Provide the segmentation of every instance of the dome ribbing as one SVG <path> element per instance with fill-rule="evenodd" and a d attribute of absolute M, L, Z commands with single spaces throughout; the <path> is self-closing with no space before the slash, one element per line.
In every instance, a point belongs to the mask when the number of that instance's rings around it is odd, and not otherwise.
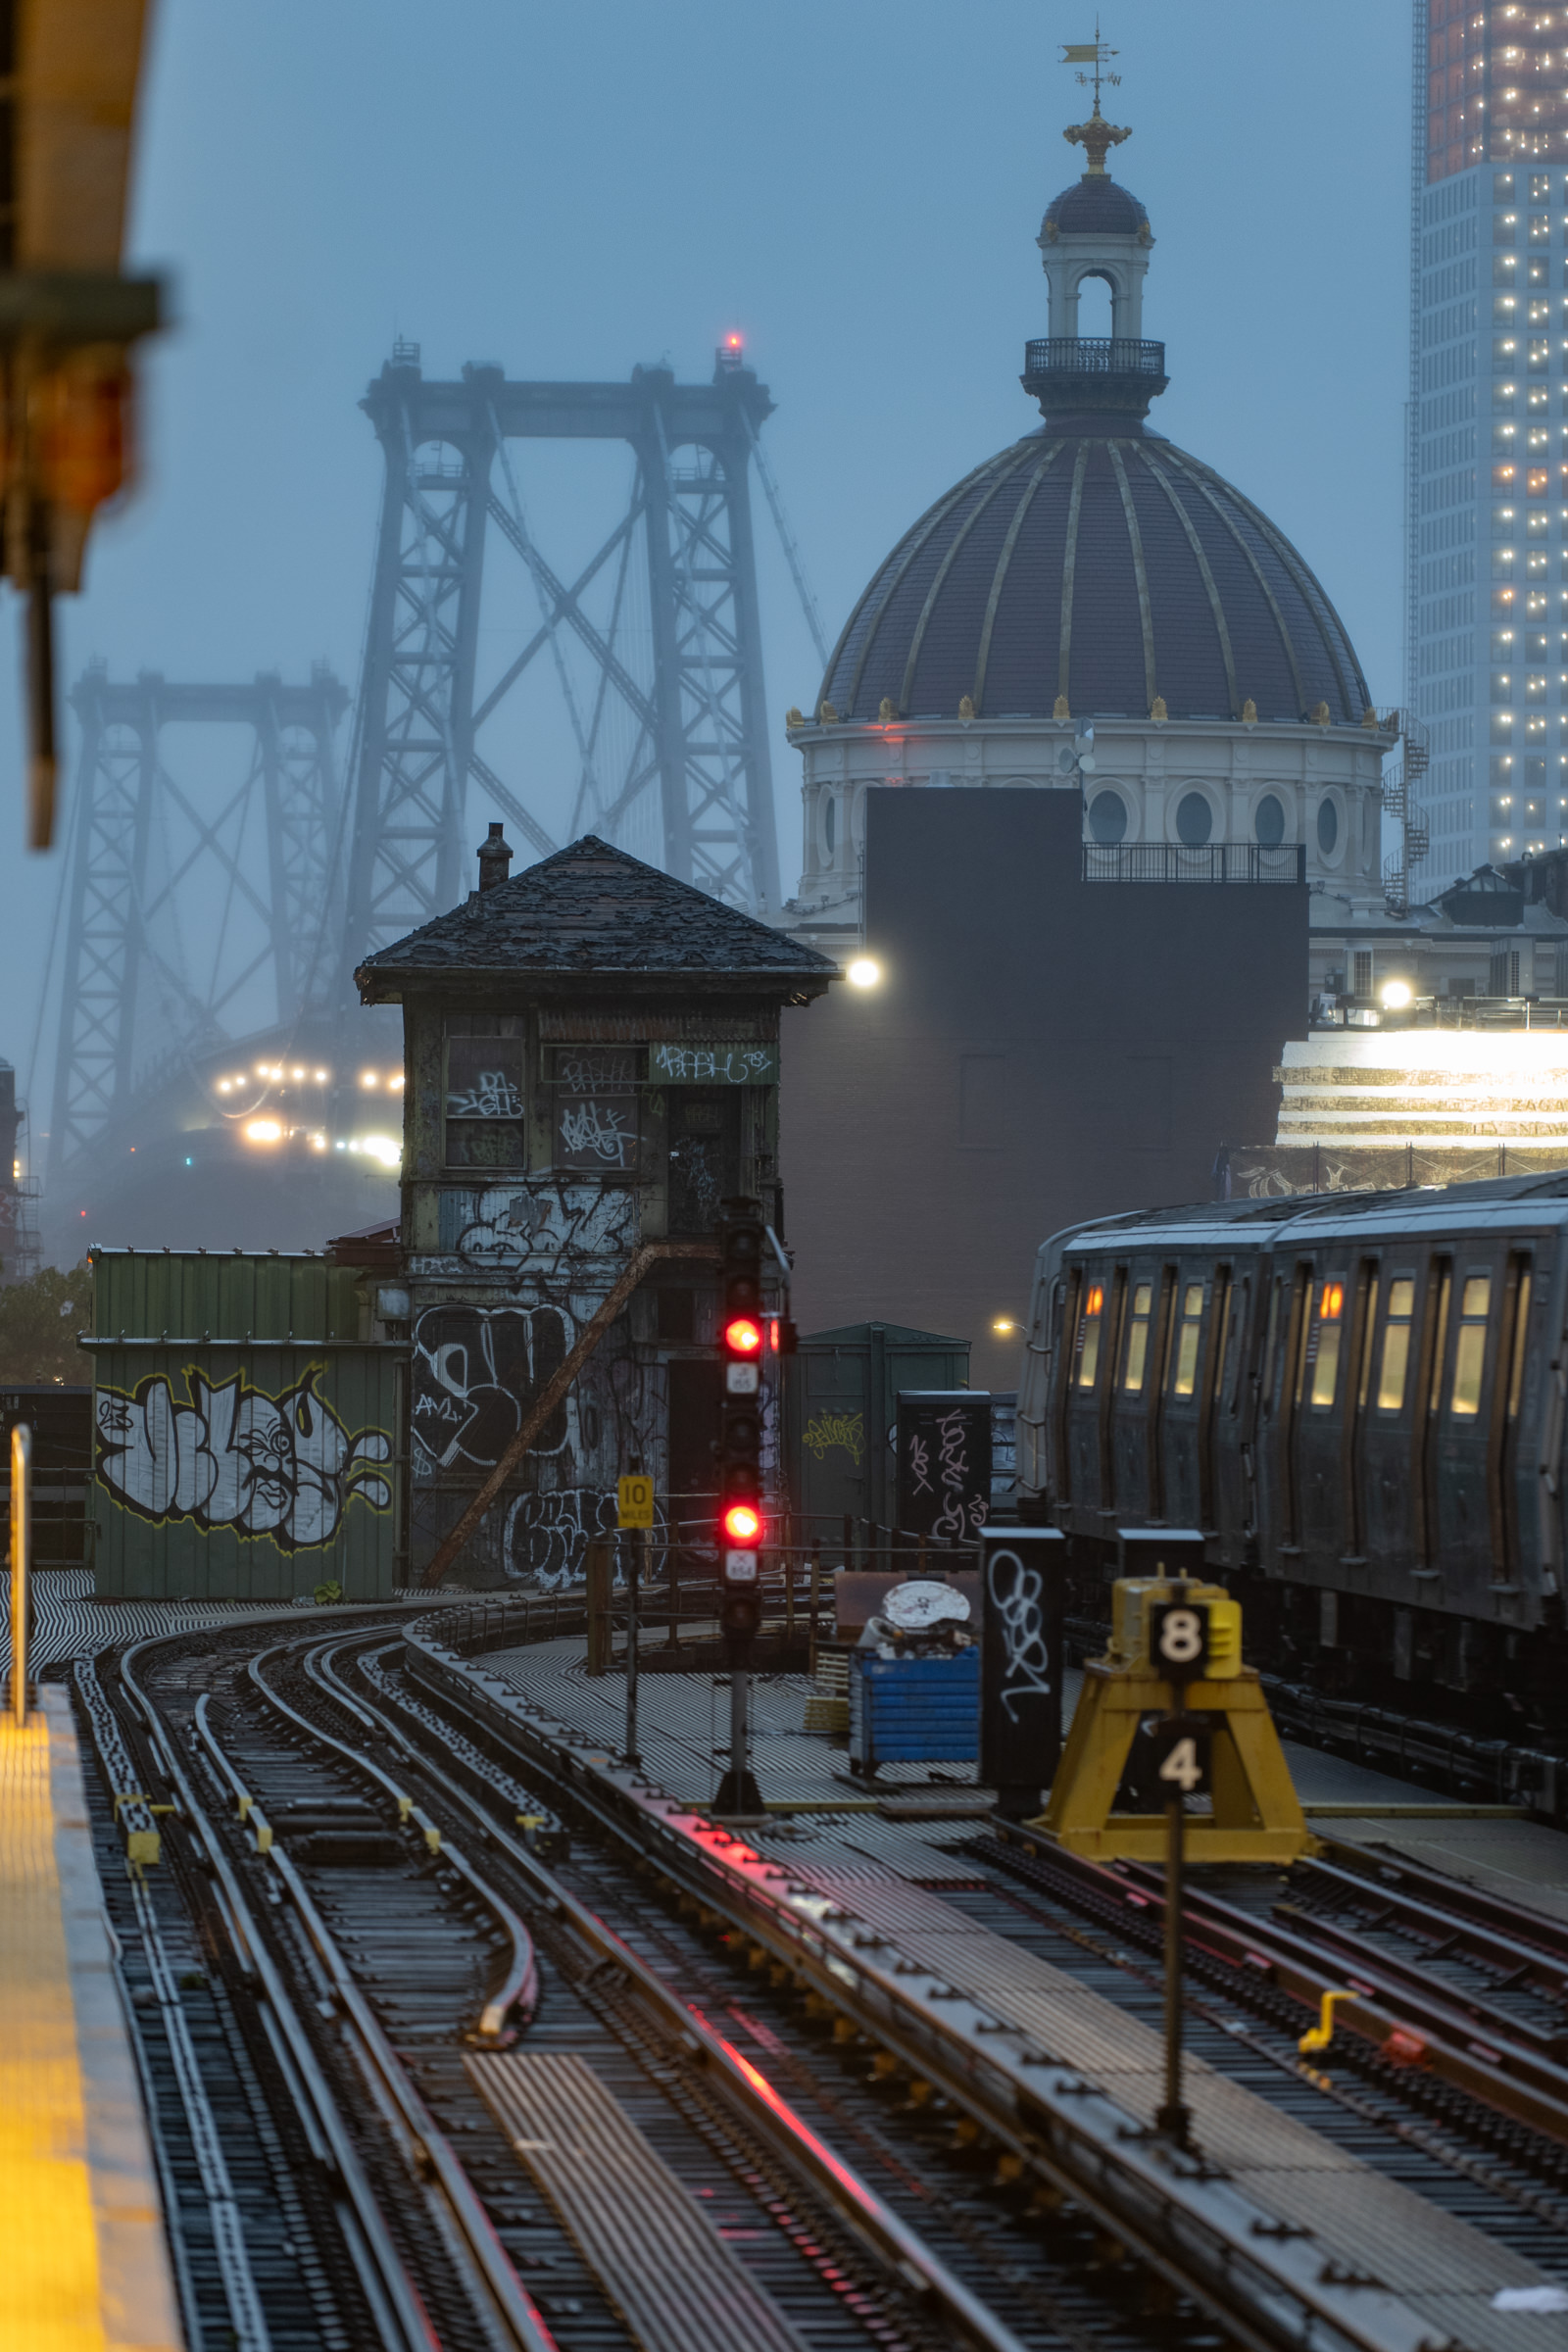
<path fill-rule="evenodd" d="M 1209 467 L 1156 436 L 1054 431 L 1050 424 L 979 466 L 927 512 L 892 552 L 859 599 L 831 661 L 821 693 L 842 721 L 875 720 L 885 698 L 901 718 L 956 716 L 966 696 L 978 716 L 1051 718 L 1062 695 L 1074 719 L 1115 715 L 1146 718 L 1157 697 L 1171 719 L 1240 719 L 1250 701 L 1260 721 L 1306 719 L 1325 704 L 1332 723 L 1357 726 L 1370 700 L 1359 662 L 1331 602 L 1299 554 L 1260 511 Z"/>

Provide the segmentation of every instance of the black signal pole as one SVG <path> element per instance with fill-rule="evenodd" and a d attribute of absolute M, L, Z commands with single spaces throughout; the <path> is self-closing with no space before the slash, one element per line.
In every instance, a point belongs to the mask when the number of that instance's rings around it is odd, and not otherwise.
<path fill-rule="evenodd" d="M 726 1200 L 721 1211 L 722 1299 L 717 1345 L 721 1376 L 719 1433 L 715 1448 L 718 1470 L 719 1615 L 730 1667 L 730 1761 L 715 1797 L 715 1811 L 733 1816 L 760 1816 L 763 1805 L 746 1754 L 751 1644 L 760 1622 L 760 1569 L 763 1520 L 761 1489 L 761 1373 L 765 1336 L 761 1292 L 762 1250 L 765 1233 L 760 1202 L 748 1198 Z"/>
<path fill-rule="evenodd" d="M 1191 2146 L 1191 2113 L 1183 2098 L 1183 1926 L 1186 1798 L 1208 1787 L 1208 1727 L 1186 1714 L 1187 1684 L 1202 1677 L 1208 1660 L 1209 1619 L 1206 1604 L 1188 1600 L 1188 1580 L 1183 1576 L 1171 1588 L 1173 1599 L 1151 1606 L 1149 1622 L 1151 1657 L 1172 1689 L 1174 1708 L 1159 1726 L 1157 1776 L 1166 1789 L 1166 1844 L 1164 1942 L 1165 2096 L 1156 2116 L 1156 2130 L 1180 2149 Z"/>

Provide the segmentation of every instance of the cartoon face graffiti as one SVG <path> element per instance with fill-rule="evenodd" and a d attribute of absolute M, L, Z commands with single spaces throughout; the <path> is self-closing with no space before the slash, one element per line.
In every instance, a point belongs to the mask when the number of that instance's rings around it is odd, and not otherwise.
<path fill-rule="evenodd" d="M 234 1527 L 241 1536 L 271 1539 L 284 1551 L 319 1546 L 331 1542 L 348 1502 L 357 1494 L 375 1511 L 390 1507 L 392 1488 L 379 1466 L 391 1459 L 390 1436 L 373 1428 L 352 1436 L 317 1388 L 325 1368 L 318 1365 L 274 1398 L 254 1388 L 241 1372 L 215 1386 L 195 1367 L 185 1369 L 186 1400 L 177 1400 L 168 1375 L 152 1375 L 129 1394 L 100 1388 L 95 1398 L 98 1477 L 117 1498 L 142 1517 L 158 1523 L 188 1518 L 204 1529 Z"/>

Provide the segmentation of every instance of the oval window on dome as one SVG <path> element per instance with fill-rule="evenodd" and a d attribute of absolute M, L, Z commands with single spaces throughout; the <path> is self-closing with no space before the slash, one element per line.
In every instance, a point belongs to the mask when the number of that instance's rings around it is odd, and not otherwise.
<path fill-rule="evenodd" d="M 1212 829 L 1212 811 L 1207 797 L 1194 790 L 1185 795 L 1178 805 L 1176 812 L 1176 827 L 1179 841 L 1185 846 L 1195 848 L 1206 845 L 1209 841 Z"/>
<path fill-rule="evenodd" d="M 831 860 L 835 854 L 837 822 L 836 800 L 832 793 L 824 797 L 823 823 L 823 838 L 826 857 Z"/>
<path fill-rule="evenodd" d="M 1334 854 L 1337 845 L 1339 826 L 1339 818 L 1337 807 L 1331 799 L 1325 799 L 1319 805 L 1316 821 L 1317 842 L 1320 853 L 1326 858 Z"/>
<path fill-rule="evenodd" d="M 1096 843 L 1109 846 L 1122 842 L 1127 832 L 1128 814 L 1126 804 L 1117 792 L 1102 789 L 1095 798 L 1090 807 L 1089 817 L 1091 835 Z"/>
<path fill-rule="evenodd" d="M 1257 843 L 1264 848 L 1272 849 L 1278 847 L 1283 840 L 1285 827 L 1285 812 L 1282 803 L 1274 794 L 1267 794 L 1258 804 L 1254 812 L 1254 833 Z"/>

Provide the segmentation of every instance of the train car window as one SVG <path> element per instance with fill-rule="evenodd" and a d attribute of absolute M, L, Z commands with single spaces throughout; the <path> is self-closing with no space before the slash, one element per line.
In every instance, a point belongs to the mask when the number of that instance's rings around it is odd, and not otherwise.
<path fill-rule="evenodd" d="M 1517 1419 L 1520 1405 L 1527 1346 L 1527 1327 L 1531 1297 L 1532 1276 L 1528 1267 L 1523 1267 L 1519 1273 L 1515 1311 L 1507 1402 L 1507 1416 L 1510 1422 Z"/>
<path fill-rule="evenodd" d="M 1388 1317 L 1384 1334 L 1376 1407 L 1381 1412 L 1398 1413 L 1403 1405 L 1414 1311 L 1415 1283 L 1413 1277 L 1394 1277 L 1389 1286 Z"/>
<path fill-rule="evenodd" d="M 1309 1403 L 1316 1410 L 1330 1410 L 1335 1402 L 1344 1326 L 1345 1285 L 1342 1279 L 1332 1278 L 1324 1282 L 1319 1296 L 1315 1354 Z"/>
<path fill-rule="evenodd" d="M 1492 1283 L 1490 1275 L 1468 1275 L 1463 1284 L 1449 1401 L 1450 1415 L 1456 1418 L 1476 1416 L 1479 1412 L 1483 1382 Z"/>
<path fill-rule="evenodd" d="M 1184 1289 L 1172 1393 L 1176 1396 L 1192 1396 L 1196 1386 L 1204 1294 L 1202 1283 L 1188 1284 Z"/>
<path fill-rule="evenodd" d="M 1103 1305 L 1103 1286 L 1099 1282 L 1090 1284 L 1085 1293 L 1078 1334 L 1078 1365 L 1075 1384 L 1081 1389 L 1090 1390 L 1095 1387 L 1097 1378 Z"/>
<path fill-rule="evenodd" d="M 1142 1393 L 1146 1376 L 1152 1301 L 1152 1283 L 1141 1282 L 1134 1287 L 1125 1367 L 1122 1386 L 1125 1392 L 1135 1394 Z"/>

